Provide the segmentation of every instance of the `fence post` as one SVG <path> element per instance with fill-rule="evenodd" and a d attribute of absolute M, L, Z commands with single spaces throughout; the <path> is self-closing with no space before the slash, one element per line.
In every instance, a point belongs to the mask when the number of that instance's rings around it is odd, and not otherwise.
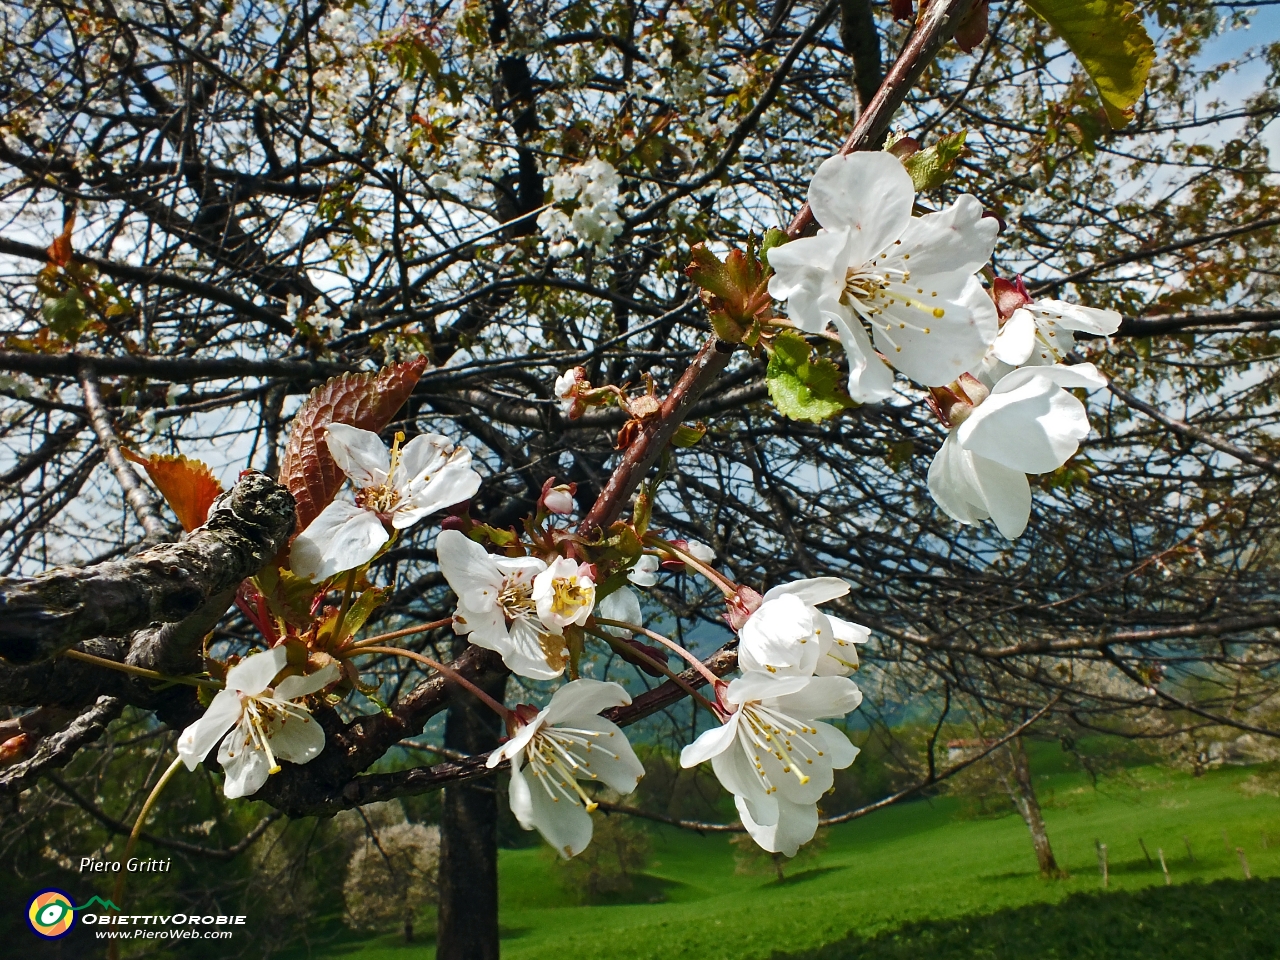
<path fill-rule="evenodd" d="M 1171 878 L 1162 848 L 1158 848 L 1158 856 L 1163 873 L 1166 886 L 1171 884 Z"/>
<path fill-rule="evenodd" d="M 1153 862 L 1146 847 L 1143 839 L 1139 838 L 1138 840 L 1149 868 L 1154 866 Z"/>
<path fill-rule="evenodd" d="M 1251 879 L 1251 872 L 1245 852 L 1242 847 L 1237 847 L 1236 850 L 1242 869 L 1244 877 L 1247 880 Z"/>
<path fill-rule="evenodd" d="M 1189 858 L 1192 863 L 1196 862 L 1189 839 L 1185 834 L 1182 838 L 1183 839 L 1188 853 Z"/>
<path fill-rule="evenodd" d="M 1107 853 L 1108 848 L 1107 845 L 1099 841 L 1095 840 L 1100 870 L 1102 878 L 1102 885 L 1104 889 L 1109 888 L 1109 879 Z"/>

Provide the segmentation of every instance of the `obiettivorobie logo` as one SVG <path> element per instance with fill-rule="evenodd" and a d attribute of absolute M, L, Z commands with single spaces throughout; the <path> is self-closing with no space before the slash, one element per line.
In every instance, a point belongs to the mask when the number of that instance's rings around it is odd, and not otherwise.
<path fill-rule="evenodd" d="M 119 911 L 119 907 L 110 901 L 94 896 L 84 904 L 76 907 L 66 892 L 52 888 L 40 891 L 33 896 L 28 904 L 27 917 L 30 927 L 38 936 L 48 939 L 58 939 L 68 934 L 74 926 L 77 912 L 84 910 L 96 904 L 105 909 Z"/>

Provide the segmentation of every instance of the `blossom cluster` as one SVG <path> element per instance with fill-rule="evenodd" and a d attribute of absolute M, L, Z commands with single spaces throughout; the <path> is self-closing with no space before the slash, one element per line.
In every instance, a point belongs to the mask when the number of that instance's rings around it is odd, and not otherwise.
<path fill-rule="evenodd" d="M 991 259 L 1000 225 L 973 196 L 964 194 L 943 210 L 916 217 L 914 183 L 901 162 L 888 152 L 863 152 L 829 158 L 820 166 L 809 187 L 808 200 L 821 231 L 769 251 L 771 296 L 786 301 L 790 322 L 802 332 L 820 335 L 834 328 L 849 361 L 849 396 L 861 403 L 881 402 L 893 393 L 893 369 L 931 390 L 931 405 L 949 432 L 929 470 L 929 493 L 948 515 L 966 525 L 992 518 L 1005 538 L 1018 538 L 1029 521 L 1031 498 L 1027 475 L 1054 471 L 1075 454 L 1090 428 L 1084 406 L 1069 390 L 1105 388 L 1107 382 L 1089 362 L 1068 365 L 1076 332 L 1105 336 L 1119 329 L 1120 314 L 1053 300 L 1034 301 L 1022 286 L 1000 281 L 989 292 L 978 277 Z"/>

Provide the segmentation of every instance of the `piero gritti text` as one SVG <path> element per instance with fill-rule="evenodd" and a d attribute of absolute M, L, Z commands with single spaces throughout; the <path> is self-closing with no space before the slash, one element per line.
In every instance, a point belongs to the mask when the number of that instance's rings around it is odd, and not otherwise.
<path fill-rule="evenodd" d="M 171 858 L 130 858 L 126 861 L 104 860 L 93 856 L 81 858 L 79 865 L 79 873 L 120 873 L 122 870 L 129 873 L 140 872 L 152 873 L 169 872 L 171 868 Z"/>

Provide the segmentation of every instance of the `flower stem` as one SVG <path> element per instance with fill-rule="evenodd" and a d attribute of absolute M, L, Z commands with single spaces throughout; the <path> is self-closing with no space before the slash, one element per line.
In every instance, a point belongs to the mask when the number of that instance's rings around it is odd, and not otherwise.
<path fill-rule="evenodd" d="M 595 622 L 600 625 L 620 627 L 646 636 L 662 644 L 672 650 L 706 678 L 713 685 L 721 679 L 715 676 L 697 657 L 675 642 L 642 626 L 628 622 L 595 617 Z"/>
<path fill-rule="evenodd" d="M 677 674 L 670 670 L 666 665 L 648 656 L 642 651 L 628 646 L 620 639 L 603 630 L 588 625 L 584 629 L 606 642 L 617 652 L 642 659 L 682 689 L 693 699 L 714 715 L 720 723 L 724 721 L 724 714 L 717 706 L 708 700 Z M 595 621 L 612 624 L 614 621 Z"/>
<path fill-rule="evenodd" d="M 417 652 L 399 648 L 378 646 L 378 647 L 361 647 L 357 653 L 364 654 L 378 653 L 411 658 L 430 666 L 444 676 L 468 690 L 502 718 L 510 727 L 515 721 L 515 714 L 469 680 L 453 669 L 431 658 Z"/>
<path fill-rule="evenodd" d="M 440 628 L 452 623 L 453 616 L 421 625 L 366 638 L 349 644 L 345 649 L 349 650 L 379 644 L 410 635 Z"/>
<path fill-rule="evenodd" d="M 354 587 L 356 570 L 352 569 L 348 574 L 344 591 L 342 603 L 331 635 L 335 643 L 340 642 L 342 636 L 341 631 L 350 604 L 350 600 Z"/>
<path fill-rule="evenodd" d="M 126 673 L 155 680 L 216 689 L 222 689 L 226 684 L 215 680 L 208 680 L 185 676 L 169 676 L 159 672 L 104 658 L 73 649 L 67 649 L 62 652 L 62 656 Z"/>
<path fill-rule="evenodd" d="M 647 534 L 643 542 L 647 545 L 656 546 L 673 554 L 688 566 L 696 570 L 709 580 L 722 591 L 726 598 L 736 595 L 738 588 L 736 584 L 729 580 L 713 568 L 660 537 L 653 534 Z"/>
<path fill-rule="evenodd" d="M 182 757 L 177 757 L 171 764 L 155 785 L 145 801 L 135 822 L 127 842 L 122 860 L 128 860 L 137 842 L 146 819 L 159 796 L 169 781 L 183 764 Z M 112 901 L 118 906 L 121 900 L 127 873 L 121 872 L 116 881 Z M 118 959 L 118 948 L 115 942 L 111 942 L 109 954 L 112 960 Z"/>

